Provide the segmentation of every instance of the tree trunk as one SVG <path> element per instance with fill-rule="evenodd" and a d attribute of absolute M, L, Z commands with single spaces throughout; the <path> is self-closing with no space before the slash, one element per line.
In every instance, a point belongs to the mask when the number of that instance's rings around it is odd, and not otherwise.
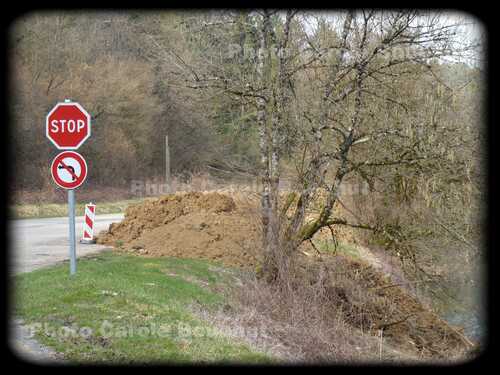
<path fill-rule="evenodd" d="M 273 167 L 277 161 L 273 152 L 270 160 L 270 155 L 272 147 L 271 134 L 269 127 L 269 118 L 268 113 L 269 103 L 270 67 L 269 35 L 270 21 L 269 12 L 265 12 L 261 29 L 258 53 L 257 54 L 257 67 L 259 83 L 263 93 L 257 100 L 257 119 L 259 131 L 259 146 L 261 161 L 261 167 L 260 176 L 262 185 L 261 202 L 262 234 L 262 245 L 264 256 L 262 271 L 265 277 L 269 279 L 273 278 L 276 272 L 274 264 L 274 254 L 276 253 L 277 245 L 276 227 L 277 225 L 276 213 L 273 208 L 276 204 L 275 189 L 272 182 L 272 178 L 276 178 Z"/>

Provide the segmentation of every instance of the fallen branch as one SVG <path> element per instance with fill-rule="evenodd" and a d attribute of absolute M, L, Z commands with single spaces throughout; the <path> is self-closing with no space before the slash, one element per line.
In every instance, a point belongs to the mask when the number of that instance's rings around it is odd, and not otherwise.
<path fill-rule="evenodd" d="M 366 224 L 360 224 L 350 223 L 348 222 L 344 219 L 331 219 L 333 220 L 328 220 L 324 226 L 328 226 L 337 224 L 342 225 L 349 226 L 355 228 L 371 230 L 376 230 L 377 228 L 371 226 Z"/>
<path fill-rule="evenodd" d="M 410 318 L 410 317 L 415 314 L 411 314 L 407 316 L 404 319 L 397 321 L 381 324 L 376 327 L 377 330 L 383 330 L 391 326 L 392 326 L 403 323 L 404 322 Z"/>
<path fill-rule="evenodd" d="M 424 280 L 420 281 L 410 282 L 402 283 L 392 284 L 385 286 L 376 288 L 374 287 L 368 288 L 371 289 L 375 289 L 375 291 L 377 291 L 389 288 L 395 287 L 404 286 L 408 284 L 413 284 L 428 283 L 433 282 L 430 280 Z"/>

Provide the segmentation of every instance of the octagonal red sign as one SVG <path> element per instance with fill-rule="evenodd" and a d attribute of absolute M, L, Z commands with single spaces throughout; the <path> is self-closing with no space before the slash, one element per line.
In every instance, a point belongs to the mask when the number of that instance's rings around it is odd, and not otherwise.
<path fill-rule="evenodd" d="M 75 150 L 79 148 L 91 134 L 91 125 L 90 116 L 86 110 L 79 104 L 75 102 L 61 102 L 56 105 L 48 114 L 46 118 L 46 136 L 58 149 Z"/>

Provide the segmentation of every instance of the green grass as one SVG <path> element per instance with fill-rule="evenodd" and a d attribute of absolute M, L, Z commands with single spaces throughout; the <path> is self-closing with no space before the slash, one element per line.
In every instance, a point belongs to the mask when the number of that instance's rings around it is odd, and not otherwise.
<path fill-rule="evenodd" d="M 339 242 L 336 248 L 332 240 L 317 240 L 313 242 L 320 252 L 323 252 L 333 254 L 339 254 L 346 255 L 354 259 L 362 259 L 361 255 L 355 246 L 350 244 L 344 243 Z"/>
<path fill-rule="evenodd" d="M 129 255 L 122 255 L 106 252 L 90 258 L 79 259 L 77 275 L 70 277 L 67 263 L 15 276 L 15 315 L 25 320 L 28 325 L 38 324 L 35 336 L 41 343 L 53 348 L 71 362 L 142 363 L 172 362 L 177 363 L 273 363 L 272 358 L 251 349 L 242 343 L 232 341 L 216 332 L 209 323 L 196 318 L 189 310 L 190 305 L 199 304 L 208 309 L 215 308 L 225 302 L 222 296 L 214 291 L 216 287 L 230 281 L 226 273 L 217 273 L 208 261 L 171 258 L 145 258 Z M 154 331 L 148 335 L 146 329 Z"/>
<path fill-rule="evenodd" d="M 44 204 L 34 204 L 12 205 L 10 208 L 10 217 L 13 219 L 34 218 L 55 217 L 67 216 L 67 204 L 50 204 L 46 203 Z M 97 202 L 96 210 L 97 214 L 107 214 L 124 212 L 125 208 L 130 204 L 141 202 L 141 199 L 132 199 L 130 200 L 125 200 L 113 202 Z M 86 203 L 77 203 L 75 209 L 77 217 L 84 215 L 84 208 Z"/>

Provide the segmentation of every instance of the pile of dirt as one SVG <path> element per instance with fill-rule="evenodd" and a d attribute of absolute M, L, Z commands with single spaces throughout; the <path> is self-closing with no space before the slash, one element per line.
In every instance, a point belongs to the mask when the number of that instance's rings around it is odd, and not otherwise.
<path fill-rule="evenodd" d="M 198 258 L 216 260 L 227 266 L 233 266 L 253 268 L 259 263 L 260 256 L 258 247 L 261 242 L 259 207 L 259 200 L 249 194 L 222 192 L 182 192 L 157 198 L 150 198 L 140 203 L 131 205 L 127 208 L 123 222 L 111 224 L 108 230 L 100 233 L 97 237 L 97 243 L 111 245 L 118 251 L 131 252 L 146 256 L 171 256 L 189 258 Z M 340 241 L 353 242 L 352 228 L 337 228 L 336 233 Z M 318 234 L 319 237 L 331 236 L 326 230 Z M 313 217 L 315 213 L 313 209 L 308 216 Z M 282 199 L 286 199 L 286 194 L 283 194 Z"/>
<path fill-rule="evenodd" d="M 124 221 L 112 224 L 107 232 L 102 232 L 97 238 L 97 243 L 111 245 L 119 251 L 135 252 L 145 256 L 167 256 L 210 259 L 218 261 L 227 266 L 251 267 L 256 265 L 259 259 L 258 246 L 260 239 L 258 217 L 252 214 L 252 207 L 241 202 L 237 205 L 234 199 L 229 196 L 213 192 L 209 193 L 191 192 L 164 196 L 158 199 L 149 199 L 142 203 L 129 206 L 126 211 Z"/>

